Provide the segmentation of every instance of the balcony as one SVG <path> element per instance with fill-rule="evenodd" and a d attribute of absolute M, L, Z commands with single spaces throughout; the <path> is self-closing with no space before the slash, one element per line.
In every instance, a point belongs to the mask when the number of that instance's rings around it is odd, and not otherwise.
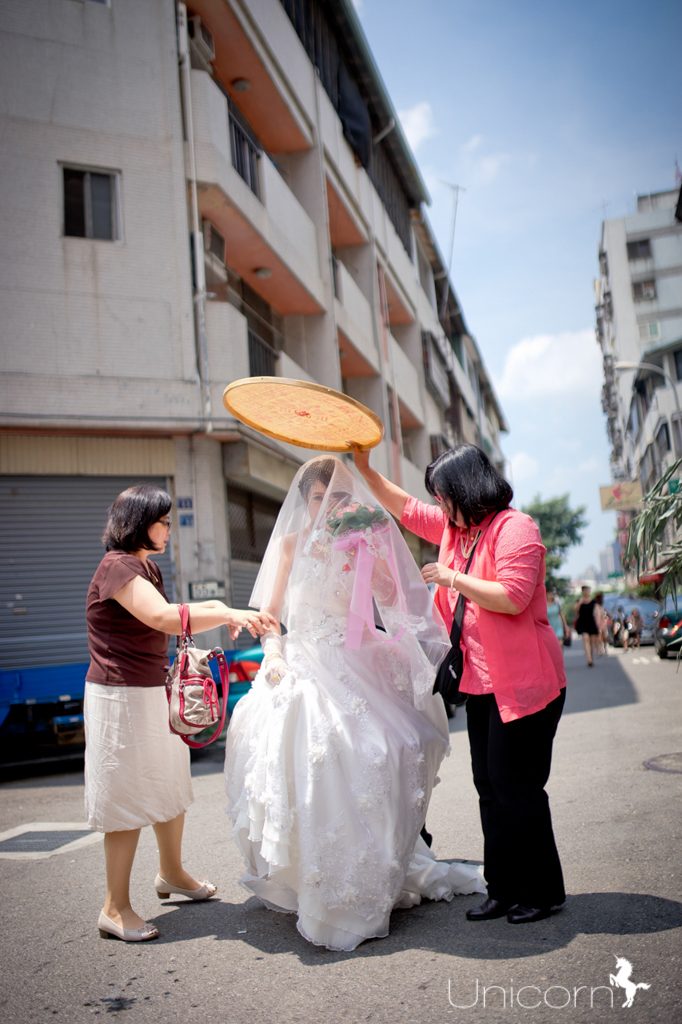
<path fill-rule="evenodd" d="M 335 306 L 336 323 L 339 329 L 370 368 L 369 372 L 379 373 L 379 355 L 375 341 L 372 310 L 369 302 L 351 275 L 340 260 L 334 260 Z M 349 375 L 364 375 L 359 373 Z"/>
<path fill-rule="evenodd" d="M 419 467 L 403 456 L 402 455 L 400 460 L 401 476 L 401 486 L 409 494 L 425 502 L 431 503 L 432 499 L 426 490 L 424 482 L 424 470 Z"/>
<path fill-rule="evenodd" d="M 233 109 L 229 111 L 227 98 L 206 72 L 193 70 L 192 75 L 192 105 L 195 135 L 195 150 L 201 215 L 211 221 L 225 238 L 228 264 L 281 315 L 299 314 L 314 315 L 324 311 L 324 293 L 320 276 L 316 227 L 266 154 Z"/>
<path fill-rule="evenodd" d="M 419 372 L 409 359 L 394 337 L 390 334 L 389 339 L 390 356 L 393 370 L 395 388 L 401 408 L 401 419 L 406 427 L 411 427 L 424 425 L 424 411 L 420 383 Z"/>

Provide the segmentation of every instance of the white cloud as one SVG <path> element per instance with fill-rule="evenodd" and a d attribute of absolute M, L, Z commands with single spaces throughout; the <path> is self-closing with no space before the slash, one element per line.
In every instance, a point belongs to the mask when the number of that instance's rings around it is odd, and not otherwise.
<path fill-rule="evenodd" d="M 594 457 L 591 457 L 579 463 L 577 468 L 579 473 L 584 474 L 591 474 L 602 470 L 602 463 Z"/>
<path fill-rule="evenodd" d="M 465 143 L 461 147 L 462 152 L 467 153 L 472 153 L 479 149 L 483 141 L 483 137 L 480 135 L 474 135 Z"/>
<path fill-rule="evenodd" d="M 363 6 L 363 0 L 352 0 L 353 5 L 355 9 L 358 14 L 362 12 Z"/>
<path fill-rule="evenodd" d="M 508 352 L 502 374 L 496 385 L 501 397 L 521 401 L 540 398 L 570 398 L 585 397 L 593 401 L 600 393 L 602 382 L 602 371 L 599 351 L 592 328 L 580 331 L 541 335 L 524 338 Z"/>
<path fill-rule="evenodd" d="M 484 186 L 490 184 L 498 178 L 503 168 L 511 159 L 511 155 L 505 152 L 489 153 L 484 153 L 484 137 L 479 134 L 475 134 L 459 147 L 458 172 L 461 179 L 469 187 Z"/>
<path fill-rule="evenodd" d="M 417 150 L 421 143 L 435 134 L 435 127 L 433 119 L 433 109 L 428 101 L 420 101 L 408 109 L 397 112 L 408 142 L 413 151 Z"/>
<path fill-rule="evenodd" d="M 521 451 L 511 456 L 509 460 L 511 468 L 512 481 L 515 485 L 522 482 L 530 480 L 537 476 L 539 469 L 539 461 L 525 452 Z"/>

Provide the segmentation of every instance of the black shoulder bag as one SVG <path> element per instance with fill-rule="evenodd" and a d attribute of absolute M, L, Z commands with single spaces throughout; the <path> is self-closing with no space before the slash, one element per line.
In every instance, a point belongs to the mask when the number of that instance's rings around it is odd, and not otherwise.
<path fill-rule="evenodd" d="M 459 688 L 463 669 L 463 654 L 460 643 L 464 610 L 466 600 L 462 594 L 458 592 L 450 635 L 451 647 L 438 667 L 433 689 L 433 694 L 440 693 L 446 703 L 455 706 L 461 706 L 466 702 L 468 694 L 460 692 Z M 479 537 L 471 553 L 464 569 L 464 574 L 468 573 L 479 541 Z"/>

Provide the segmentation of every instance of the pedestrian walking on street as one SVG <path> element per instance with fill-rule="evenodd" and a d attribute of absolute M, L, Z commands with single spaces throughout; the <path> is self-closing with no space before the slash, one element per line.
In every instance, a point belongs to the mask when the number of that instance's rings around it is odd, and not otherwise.
<path fill-rule="evenodd" d="M 165 684 L 169 636 L 182 632 L 178 604 L 168 604 L 159 568 L 149 556 L 164 553 L 169 540 L 171 524 L 171 497 L 157 486 L 144 484 L 128 488 L 117 497 L 110 508 L 103 541 L 107 552 L 94 573 L 87 593 L 86 614 L 90 659 L 85 688 L 84 711 L 86 741 L 85 762 L 85 802 L 89 827 L 105 834 L 106 896 L 98 923 L 101 936 L 139 942 L 158 937 L 158 930 L 140 917 L 130 905 L 129 881 L 141 827 L 153 825 L 159 849 L 159 871 L 155 884 L 157 894 L 179 893 L 193 900 L 207 900 L 217 893 L 213 883 L 198 881 L 183 868 L 181 849 L 185 810 L 193 801 L 188 747 L 169 728 Z M 273 625 L 269 616 L 257 612 L 233 610 L 218 600 L 189 604 L 194 634 L 226 624 L 233 639 L 246 627 L 254 637 Z"/>
<path fill-rule="evenodd" d="M 547 585 L 546 589 L 547 601 L 547 610 L 548 620 L 562 648 L 570 639 L 570 630 L 568 626 L 561 607 L 561 604 L 553 587 Z"/>
<path fill-rule="evenodd" d="M 630 613 L 629 620 L 627 624 L 627 629 L 629 633 L 629 640 L 634 648 L 639 648 L 643 626 L 643 619 L 638 607 L 633 607 Z"/>
<path fill-rule="evenodd" d="M 586 659 L 587 667 L 593 667 L 594 659 L 598 651 L 600 635 L 600 630 L 597 618 L 595 600 L 591 596 L 591 589 L 588 584 L 581 587 L 581 596 L 576 605 L 574 629 L 582 638 Z"/>
<path fill-rule="evenodd" d="M 608 616 L 604 606 L 604 595 L 601 591 L 596 593 L 594 597 L 595 607 L 594 609 L 595 619 L 599 633 L 598 646 L 598 653 L 605 656 L 608 652 Z"/>
<path fill-rule="evenodd" d="M 354 450 L 356 464 L 376 497 L 410 531 L 439 547 L 439 560 L 421 570 L 425 581 L 437 584 L 436 602 L 449 630 L 459 592 L 466 599 L 461 639 L 464 661 L 460 692 L 469 694 L 466 705 L 474 781 L 478 792 L 484 839 L 484 870 L 489 896 L 478 908 L 466 912 L 469 920 L 478 921 L 505 916 L 510 923 L 529 923 L 548 916 L 564 904 L 565 892 L 561 865 L 554 838 L 546 785 L 550 770 L 553 740 L 564 704 L 566 680 L 562 652 L 548 620 L 545 590 L 545 550 L 535 521 L 509 506 L 514 492 L 479 447 L 462 443 L 438 457 L 426 470 L 425 483 L 438 507 L 417 500 L 369 466 L 369 453 Z M 469 571 L 462 572 L 476 543 L 475 555 Z"/>

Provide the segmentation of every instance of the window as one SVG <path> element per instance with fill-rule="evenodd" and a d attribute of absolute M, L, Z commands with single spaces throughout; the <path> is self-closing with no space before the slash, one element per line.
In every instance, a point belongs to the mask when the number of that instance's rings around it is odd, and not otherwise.
<path fill-rule="evenodd" d="M 63 232 L 65 236 L 105 240 L 116 240 L 118 236 L 117 195 L 117 175 L 112 173 L 63 167 L 64 219 Z"/>
<path fill-rule="evenodd" d="M 632 261 L 642 259 L 647 259 L 652 257 L 650 239 L 641 239 L 627 243 L 627 252 L 628 260 Z"/>
<path fill-rule="evenodd" d="M 640 339 L 644 341 L 657 340 L 660 336 L 660 323 L 657 321 L 648 321 L 639 324 L 639 331 Z"/>
<path fill-rule="evenodd" d="M 388 385 L 387 387 L 389 422 L 389 432 L 390 440 L 396 444 L 400 444 L 400 436 L 396 414 L 396 407 L 395 396 L 392 388 Z"/>
<path fill-rule="evenodd" d="M 225 240 L 222 236 L 210 221 L 203 220 L 204 241 L 204 245 L 207 251 L 217 258 L 219 261 L 224 263 L 225 257 Z"/>
<path fill-rule="evenodd" d="M 631 437 L 635 439 L 638 437 L 640 428 L 640 421 L 637 397 L 635 396 L 631 403 L 627 429 Z"/>
<path fill-rule="evenodd" d="M 447 366 L 432 334 L 422 331 L 422 352 L 426 386 L 434 398 L 445 408 L 450 404 L 450 390 Z"/>
<path fill-rule="evenodd" d="M 650 300 L 656 299 L 657 295 L 656 290 L 656 284 L 654 279 L 648 279 L 646 280 L 633 282 L 632 288 L 633 298 L 635 302 Z"/>
<path fill-rule="evenodd" d="M 672 354 L 674 358 L 675 370 L 675 376 L 677 380 L 682 380 L 682 349 L 676 349 Z"/>
<path fill-rule="evenodd" d="M 672 420 L 673 435 L 675 456 L 679 458 L 682 453 L 682 419 L 678 416 L 674 416 Z"/>
<path fill-rule="evenodd" d="M 669 428 L 667 421 L 663 421 L 657 429 L 655 437 L 655 443 L 659 458 L 662 460 L 666 453 L 671 452 L 671 444 Z"/>
<path fill-rule="evenodd" d="M 430 435 L 430 441 L 431 457 L 432 461 L 438 458 L 438 456 L 448 450 L 450 446 L 448 444 L 447 438 L 441 434 L 437 434 L 433 435 Z"/>
<path fill-rule="evenodd" d="M 260 496 L 229 485 L 228 496 L 228 515 L 232 558 L 249 561 L 260 561 L 263 557 L 280 509 L 280 504 Z"/>

